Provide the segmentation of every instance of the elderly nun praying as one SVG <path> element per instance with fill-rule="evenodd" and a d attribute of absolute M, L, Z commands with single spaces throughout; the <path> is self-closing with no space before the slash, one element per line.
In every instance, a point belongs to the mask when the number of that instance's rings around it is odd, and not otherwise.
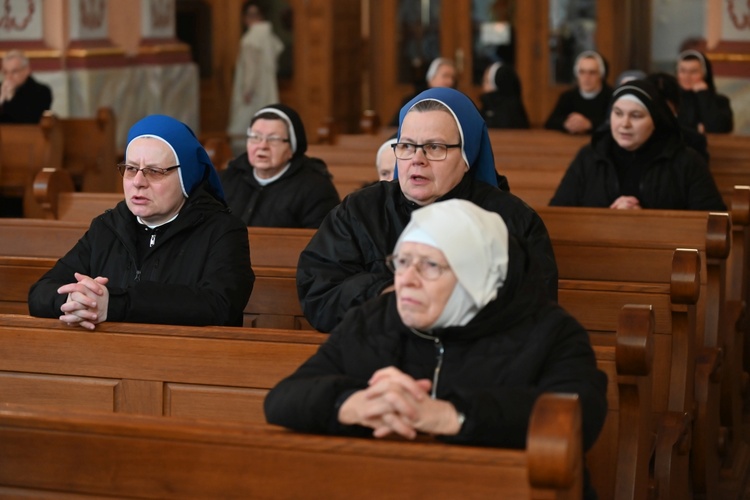
<path fill-rule="evenodd" d="M 589 449 L 600 432 L 606 413 L 606 375 L 598 370 L 586 329 L 547 296 L 538 264 L 531 256 L 527 246 L 510 235 L 502 217 L 463 199 L 437 202 L 415 211 L 387 260 L 394 274 L 395 290 L 351 309 L 314 356 L 269 392 L 264 403 L 267 422 L 306 432 L 381 437 L 396 435 L 411 439 L 424 432 L 449 443 L 524 448 L 529 418 L 536 399 L 544 392 L 578 393 L 582 407 L 584 444 Z"/>

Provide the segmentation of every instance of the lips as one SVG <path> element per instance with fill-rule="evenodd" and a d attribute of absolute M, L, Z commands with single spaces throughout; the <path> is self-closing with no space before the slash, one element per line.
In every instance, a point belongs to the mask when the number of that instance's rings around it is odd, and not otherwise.
<path fill-rule="evenodd" d="M 137 205 L 141 205 L 149 203 L 150 201 L 147 197 L 139 196 L 132 196 L 130 199 L 132 203 L 136 204 Z"/>

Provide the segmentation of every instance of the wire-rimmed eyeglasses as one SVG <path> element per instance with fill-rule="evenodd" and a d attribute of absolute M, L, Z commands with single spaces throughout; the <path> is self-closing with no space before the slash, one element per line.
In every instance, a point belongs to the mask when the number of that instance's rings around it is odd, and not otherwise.
<path fill-rule="evenodd" d="M 455 144 L 433 143 L 417 144 L 405 142 L 399 142 L 391 146 L 397 159 L 406 160 L 414 157 L 418 149 L 422 149 L 425 156 L 428 160 L 437 161 L 443 160 L 447 157 L 448 149 L 461 147 L 460 143 Z"/>
<path fill-rule="evenodd" d="M 418 274 L 423 278 L 431 281 L 436 280 L 446 271 L 450 269 L 450 266 L 440 264 L 427 258 L 416 258 L 410 254 L 403 255 L 397 254 L 393 254 L 386 257 L 386 264 L 389 269 L 396 274 L 403 272 L 414 264 Z"/>
<path fill-rule="evenodd" d="M 144 167 L 142 168 L 124 163 L 116 164 L 117 169 L 122 176 L 127 179 L 131 179 L 135 178 L 138 172 L 142 172 L 143 176 L 151 182 L 159 182 L 172 170 L 179 168 L 179 165 L 166 168 L 150 167 Z"/>
<path fill-rule="evenodd" d="M 259 144 L 265 141 L 272 146 L 277 146 L 286 143 L 290 142 L 290 139 L 277 136 L 265 136 L 251 132 L 247 134 L 247 139 L 249 143 L 255 144 Z"/>

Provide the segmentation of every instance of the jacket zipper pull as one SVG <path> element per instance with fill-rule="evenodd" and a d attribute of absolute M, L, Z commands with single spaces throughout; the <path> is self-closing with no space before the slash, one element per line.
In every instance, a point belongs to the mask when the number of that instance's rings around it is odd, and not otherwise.
<path fill-rule="evenodd" d="M 435 345 L 437 352 L 437 361 L 433 376 L 433 380 L 431 393 L 430 397 L 435 400 L 437 396 L 437 387 L 442 366 L 443 362 L 445 348 L 439 338 L 435 338 Z"/>
<path fill-rule="evenodd" d="M 142 270 L 136 270 L 135 278 L 135 282 L 139 282 L 140 281 L 141 271 Z"/>
<path fill-rule="evenodd" d="M 151 235 L 150 240 L 150 247 L 153 247 L 155 243 L 156 234 L 155 233 Z"/>

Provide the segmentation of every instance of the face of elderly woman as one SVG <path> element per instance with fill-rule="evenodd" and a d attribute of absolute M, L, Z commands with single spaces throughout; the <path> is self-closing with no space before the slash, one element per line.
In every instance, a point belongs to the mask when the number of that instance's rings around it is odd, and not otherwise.
<path fill-rule="evenodd" d="M 247 151 L 250 162 L 254 169 L 259 178 L 271 178 L 278 174 L 291 159 L 292 153 L 289 134 L 285 122 L 281 120 L 269 119 L 258 119 L 252 125 L 248 135 L 247 146 Z"/>
<path fill-rule="evenodd" d="M 584 57 L 579 62 L 576 76 L 578 84 L 581 90 L 585 92 L 594 92 L 600 89 L 602 85 L 602 79 L 598 62 L 594 58 L 588 57 Z"/>
<path fill-rule="evenodd" d="M 450 297 L 457 282 L 457 278 L 449 267 L 443 252 L 431 246 L 414 242 L 403 242 L 397 256 L 410 264 L 396 271 L 394 279 L 398 313 L 406 326 L 418 329 L 427 329 L 440 317 Z M 438 266 L 442 271 L 436 279 L 432 280 L 423 277 L 418 266 Z"/>
<path fill-rule="evenodd" d="M 176 215 L 183 205 L 185 200 L 176 168 L 163 174 L 138 172 L 133 176 L 127 173 L 123 176 L 123 185 L 126 203 L 131 212 L 148 224 L 157 225 L 167 221 Z M 128 145 L 125 163 L 129 166 L 140 168 L 168 169 L 176 164 L 176 159 L 171 149 L 162 140 L 151 138 L 137 138 Z"/>
<path fill-rule="evenodd" d="M 623 99 L 619 99 L 613 105 L 610 118 L 612 136 L 620 147 L 628 151 L 633 151 L 639 148 L 646 142 L 653 132 L 655 128 L 654 123 L 647 109 L 639 103 L 629 100 Z"/>
<path fill-rule="evenodd" d="M 692 91 L 694 86 L 698 83 L 702 81 L 704 77 L 702 67 L 700 61 L 696 59 L 686 59 L 678 62 L 677 75 L 679 86 L 685 90 Z"/>
<path fill-rule="evenodd" d="M 433 88 L 438 87 L 452 87 L 455 85 L 456 75 L 456 68 L 451 64 L 441 64 L 433 76 L 428 83 L 429 87 Z"/>
<path fill-rule="evenodd" d="M 432 203 L 450 191 L 460 182 L 467 170 L 467 166 L 461 155 L 461 148 L 448 148 L 445 160 L 429 160 L 422 149 L 418 148 L 412 158 L 405 160 L 397 159 L 398 179 L 402 190 L 406 198 L 422 206 Z M 459 130 L 452 115 L 444 111 L 411 111 L 404 117 L 399 141 L 403 143 L 424 144 L 456 144 L 460 142 Z"/>

